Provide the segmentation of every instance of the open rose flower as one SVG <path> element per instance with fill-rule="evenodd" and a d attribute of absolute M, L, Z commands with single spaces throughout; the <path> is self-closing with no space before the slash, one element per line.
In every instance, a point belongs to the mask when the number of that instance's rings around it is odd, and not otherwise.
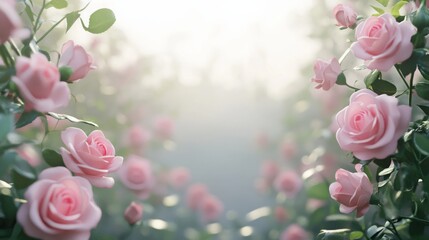
<path fill-rule="evenodd" d="M 350 6 L 343 4 L 339 4 L 335 6 L 333 10 L 333 14 L 337 22 L 337 25 L 343 27 L 347 27 L 347 28 L 351 27 L 356 23 L 357 17 L 357 13 Z"/>
<path fill-rule="evenodd" d="M 175 189 L 179 189 L 185 186 L 189 181 L 191 177 L 189 172 L 187 168 L 181 167 L 176 167 L 178 168 L 171 169 L 168 173 L 168 179 L 169 185 L 175 188 Z"/>
<path fill-rule="evenodd" d="M 126 187 L 132 191 L 141 199 L 146 199 L 150 194 L 155 184 L 155 179 L 153 175 L 151 166 L 149 161 L 140 157 L 135 155 L 130 155 L 125 161 L 123 166 L 118 173 L 120 178 L 122 182 Z"/>
<path fill-rule="evenodd" d="M 16 76 L 12 77 L 12 81 L 16 84 L 19 90 L 20 94 L 24 101 L 26 111 L 35 110 L 42 112 L 48 112 L 67 105 L 70 98 L 70 92 L 66 82 L 60 82 L 60 75 L 57 67 L 51 64 L 43 54 L 39 53 L 34 53 L 31 58 L 21 57 L 17 57 L 16 64 Z"/>
<path fill-rule="evenodd" d="M 59 66 L 62 67 L 64 66 L 72 69 L 72 73 L 67 81 L 71 82 L 76 81 L 85 77 L 90 70 L 95 68 L 92 57 L 88 54 L 82 46 L 75 44 L 72 40 L 68 40 L 62 47 L 61 54 L 59 61 Z"/>
<path fill-rule="evenodd" d="M 361 217 L 368 211 L 370 198 L 373 192 L 373 188 L 371 183 L 365 173 L 361 171 L 361 165 L 357 164 L 355 167 L 357 172 L 353 173 L 346 170 L 342 169 L 337 170 L 335 177 L 336 181 L 330 185 L 329 190 L 331 197 L 332 198 L 340 203 L 340 212 L 345 213 L 350 213 L 355 210 L 357 211 L 357 217 Z"/>
<path fill-rule="evenodd" d="M 143 215 L 143 206 L 135 202 L 131 202 L 124 212 L 124 217 L 127 222 L 131 225 L 132 225 L 140 221 Z"/>
<path fill-rule="evenodd" d="M 397 140 L 406 132 L 409 123 L 411 119 L 411 107 L 403 105 L 398 106 L 398 99 L 392 96 L 384 95 L 379 95 L 367 89 L 362 89 L 352 94 L 350 98 L 350 104 L 339 112 L 336 116 L 337 126 L 336 137 L 340 147 L 346 151 L 351 151 L 355 156 L 361 160 L 369 160 L 373 158 L 383 159 L 396 152 Z"/>
<path fill-rule="evenodd" d="M 1 0 L 0 3 L 0 44 L 5 43 L 9 38 L 13 37 L 23 39 L 30 36 L 30 30 L 22 28 L 22 22 L 20 17 L 18 13 L 15 8 L 16 6 L 16 0 Z"/>
<path fill-rule="evenodd" d="M 365 60 L 365 65 L 372 70 L 377 69 L 381 71 L 386 71 L 396 64 L 408 59 L 411 55 L 413 50 L 413 45 L 410 38 L 415 34 L 417 30 L 410 21 L 403 21 L 399 23 L 396 20 L 391 14 L 384 14 L 377 17 L 370 17 L 357 26 L 355 34 L 357 41 L 352 44 L 351 50 L 356 57 Z"/>
<path fill-rule="evenodd" d="M 28 201 L 20 207 L 17 214 L 17 219 L 27 235 L 37 238 L 47 240 L 56 240 L 60 239 L 65 240 L 84 240 L 90 238 L 90 230 L 96 227 L 101 217 L 101 209 L 94 203 L 92 189 L 90 184 L 86 179 L 79 177 L 73 177 L 69 171 L 63 167 L 53 167 L 45 170 L 40 173 L 38 181 L 31 185 L 25 193 L 25 199 Z"/>
<path fill-rule="evenodd" d="M 285 229 L 281 235 L 280 240 L 310 240 L 310 236 L 308 232 L 307 232 L 300 226 L 296 224 L 292 224 L 292 225 Z"/>
<path fill-rule="evenodd" d="M 280 173 L 275 180 L 274 184 L 277 191 L 285 193 L 287 196 L 292 197 L 296 195 L 301 189 L 303 184 L 303 182 L 301 178 L 296 172 L 292 171 L 283 171 L 285 172 Z"/>
<path fill-rule="evenodd" d="M 339 75 L 341 72 L 341 67 L 337 59 L 333 57 L 330 61 L 326 61 L 319 59 L 314 63 L 314 65 L 313 69 L 315 74 L 312 78 L 311 81 L 315 83 L 316 83 L 315 89 L 319 89 L 321 88 L 326 91 L 332 88 L 335 84 Z"/>
<path fill-rule="evenodd" d="M 86 178 L 95 186 L 105 188 L 111 188 L 114 184 L 114 179 L 111 177 L 106 177 L 107 174 L 116 171 L 122 166 L 123 158 L 115 155 L 115 149 L 109 140 L 105 138 L 104 134 L 99 130 L 95 130 L 87 136 L 81 129 L 70 127 L 61 132 L 61 138 L 66 147 L 61 147 L 61 154 L 66 167 L 68 168 L 77 175 Z"/>

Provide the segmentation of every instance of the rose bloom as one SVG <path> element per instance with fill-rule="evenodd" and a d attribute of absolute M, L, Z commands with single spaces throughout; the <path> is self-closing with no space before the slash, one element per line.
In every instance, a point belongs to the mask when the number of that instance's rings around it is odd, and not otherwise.
<path fill-rule="evenodd" d="M 77 175 L 86 178 L 95 186 L 105 188 L 111 188 L 114 184 L 114 179 L 111 177 L 106 177 L 107 174 L 116 171 L 122 166 L 123 158 L 119 156 L 115 156 L 115 149 L 109 140 L 105 138 L 104 134 L 99 130 L 92 131 L 88 136 L 81 129 L 70 127 L 61 132 L 61 138 L 66 147 L 61 147 L 61 154 L 66 167 L 68 168 Z"/>
<path fill-rule="evenodd" d="M 264 180 L 269 183 L 271 184 L 277 176 L 279 172 L 279 167 L 275 161 L 267 160 L 266 162 L 265 160 L 261 168 L 261 174 Z"/>
<path fill-rule="evenodd" d="M 132 225 L 136 223 L 141 220 L 143 213 L 143 206 L 135 202 L 131 202 L 124 212 L 124 217 L 127 222 Z"/>
<path fill-rule="evenodd" d="M 160 137 L 166 139 L 171 138 L 173 134 L 174 128 L 174 124 L 172 120 L 170 118 L 166 117 L 159 117 L 155 119 L 154 126 L 156 134 Z"/>
<path fill-rule="evenodd" d="M 186 199 L 187 205 L 190 209 L 195 210 L 197 210 L 199 207 L 204 197 L 209 194 L 206 186 L 202 184 L 192 184 L 188 189 L 186 195 Z"/>
<path fill-rule="evenodd" d="M 315 74 L 312 78 L 311 81 L 315 83 L 316 83 L 315 89 L 319 89 L 321 88 L 326 91 L 332 88 L 335 84 L 339 75 L 340 75 L 341 71 L 341 67 L 337 59 L 333 57 L 330 61 L 326 61 L 319 59 L 314 63 L 314 65 L 313 69 Z"/>
<path fill-rule="evenodd" d="M 281 235 L 280 240 L 309 240 L 311 239 L 308 233 L 300 226 L 296 224 L 293 224 L 286 228 Z"/>
<path fill-rule="evenodd" d="M 35 110 L 42 112 L 48 112 L 67 105 L 70 98 L 70 92 L 66 83 L 60 81 L 60 75 L 58 69 L 48 61 L 44 55 L 40 53 L 34 53 L 31 58 L 21 57 L 17 57 L 16 64 L 16 76 L 12 77 L 12 81 L 16 84 L 19 90 L 20 94 L 24 101 L 26 111 Z"/>
<path fill-rule="evenodd" d="M 42 158 L 40 154 L 33 145 L 29 144 L 23 144 L 16 148 L 16 151 L 18 155 L 18 156 L 28 162 L 31 166 L 35 167 L 41 164 L 42 160 Z"/>
<path fill-rule="evenodd" d="M 336 120 L 338 124 L 338 129 L 336 132 L 336 138 L 341 148 L 346 151 L 351 151 L 355 156 L 361 160 L 369 160 L 373 158 L 383 159 L 396 152 L 398 138 L 399 140 L 406 131 L 411 118 L 411 107 L 403 105 L 398 106 L 398 99 L 392 96 L 384 95 L 379 95 L 367 89 L 361 89 L 350 96 L 350 104 L 339 112 L 336 116 Z"/>
<path fill-rule="evenodd" d="M 129 129 L 127 133 L 127 137 L 126 142 L 133 148 L 135 148 L 140 149 L 144 147 L 150 139 L 150 133 L 140 125 L 134 125 Z"/>
<path fill-rule="evenodd" d="M 119 171 L 119 177 L 122 182 L 127 188 L 131 190 L 141 199 L 146 199 L 149 195 L 153 188 L 155 184 L 155 179 L 153 175 L 151 166 L 149 161 L 140 157 L 136 155 L 130 155 L 125 161 L 122 167 Z"/>
<path fill-rule="evenodd" d="M 289 219 L 289 215 L 285 208 L 278 206 L 274 209 L 274 216 L 277 222 L 285 222 Z"/>
<path fill-rule="evenodd" d="M 75 44 L 71 39 L 62 46 L 61 55 L 59 59 L 59 66 L 61 67 L 65 66 L 72 69 L 72 73 L 68 80 L 69 82 L 73 82 L 81 79 L 85 77 L 90 70 L 95 68 L 92 57 L 88 54 L 82 46 Z"/>
<path fill-rule="evenodd" d="M 82 240 L 90 238 L 90 230 L 96 227 L 101 217 L 101 209 L 94 203 L 92 189 L 90 183 L 84 178 L 72 176 L 70 172 L 64 167 L 53 167 L 45 170 L 40 173 L 38 180 L 29 187 L 24 195 L 27 202 L 22 205 L 18 210 L 17 219 L 26 234 L 32 237 L 47 240 Z"/>
<path fill-rule="evenodd" d="M 168 181 L 170 185 L 177 189 L 184 187 L 189 181 L 190 179 L 190 175 L 189 170 L 183 167 L 177 167 L 179 168 L 175 168 L 169 171 L 168 176 Z"/>
<path fill-rule="evenodd" d="M 337 22 L 337 26 L 346 27 L 348 28 L 353 26 L 356 22 L 357 18 L 357 14 L 350 6 L 343 4 L 339 4 L 335 6 L 333 10 L 333 14 Z"/>
<path fill-rule="evenodd" d="M 411 55 L 413 50 L 413 45 L 410 38 L 415 34 L 417 30 L 410 21 L 403 21 L 398 23 L 392 15 L 388 14 L 384 14 L 377 17 L 373 16 L 360 23 L 356 29 L 355 34 L 357 41 L 351 45 L 351 50 L 356 57 L 364 60 L 367 67 L 372 70 L 377 69 L 381 71 L 386 71 L 396 64 L 408 59 Z"/>
<path fill-rule="evenodd" d="M 329 191 L 332 199 L 337 200 L 340 204 L 340 212 L 345 213 L 349 213 L 355 210 L 357 211 L 357 217 L 361 217 L 368 211 L 369 207 L 369 203 L 371 196 L 373 192 L 373 187 L 366 174 L 360 170 L 361 166 L 359 163 L 355 167 L 357 172 L 353 173 L 343 169 L 338 169 L 335 175 L 336 182 L 332 183 L 329 187 Z"/>
<path fill-rule="evenodd" d="M 203 197 L 201 201 L 201 205 L 199 206 L 199 210 L 203 221 L 207 222 L 211 222 L 216 221 L 219 217 L 223 210 L 223 206 L 220 200 L 216 197 L 212 195 L 208 194 Z"/>
<path fill-rule="evenodd" d="M 275 187 L 277 191 L 285 193 L 287 196 L 292 197 L 296 195 L 301 189 L 303 184 L 303 182 L 301 178 L 296 172 L 292 171 L 285 171 L 280 174 L 277 177 L 274 183 Z"/>
<path fill-rule="evenodd" d="M 26 38 L 30 36 L 30 30 L 22 28 L 22 24 L 21 19 L 18 13 L 15 8 L 16 6 L 16 0 L 1 0 L 0 3 L 0 44 L 5 43 L 9 38 L 13 37 L 17 38 L 22 39 Z"/>

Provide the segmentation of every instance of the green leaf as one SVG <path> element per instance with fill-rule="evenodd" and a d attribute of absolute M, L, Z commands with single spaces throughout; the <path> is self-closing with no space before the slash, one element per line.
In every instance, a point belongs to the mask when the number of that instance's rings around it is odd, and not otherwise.
<path fill-rule="evenodd" d="M 67 1 L 65 0 L 53 0 L 49 2 L 45 5 L 45 7 L 46 9 L 52 7 L 56 8 L 57 9 L 62 9 L 67 7 L 68 5 Z"/>
<path fill-rule="evenodd" d="M 405 1 L 400 1 L 398 2 L 392 7 L 391 12 L 394 17 L 396 17 L 400 16 L 400 9 L 409 2 Z"/>
<path fill-rule="evenodd" d="M 311 198 L 319 199 L 324 200 L 329 199 L 330 196 L 329 193 L 328 185 L 324 182 L 320 182 L 308 188 L 307 193 L 308 197 Z"/>
<path fill-rule="evenodd" d="M 374 15 L 380 15 L 384 13 L 384 10 L 382 8 L 376 7 L 371 5 L 372 8 L 376 11 L 377 11 L 377 14 Z"/>
<path fill-rule="evenodd" d="M 69 13 L 66 16 L 67 27 L 66 28 L 66 32 L 70 31 L 69 30 L 80 16 L 79 12 L 75 12 L 77 11 Z"/>
<path fill-rule="evenodd" d="M 0 142 L 2 142 L 5 138 L 9 132 L 11 132 L 14 128 L 14 118 L 12 114 L 10 114 L 0 113 Z"/>
<path fill-rule="evenodd" d="M 60 120 L 64 120 L 66 119 L 71 122 L 78 123 L 82 123 L 97 127 L 99 126 L 97 124 L 90 121 L 82 120 L 69 115 L 64 114 L 60 114 L 51 112 L 49 112 L 46 114 L 56 119 Z"/>
<path fill-rule="evenodd" d="M 375 0 L 385 7 L 387 7 L 387 6 L 389 2 L 389 0 Z"/>
<path fill-rule="evenodd" d="M 346 78 L 343 72 L 341 72 L 338 76 L 336 82 L 336 84 L 341 85 L 347 85 Z"/>
<path fill-rule="evenodd" d="M 415 51 L 413 51 L 412 56 L 400 64 L 396 65 L 397 66 L 398 66 L 404 76 L 407 76 L 415 71 L 417 67 L 417 61 L 419 57 L 419 53 L 418 53 Z"/>
<path fill-rule="evenodd" d="M 426 51 L 423 53 L 426 54 L 422 56 L 418 59 L 417 64 L 419 70 L 423 77 L 427 80 L 429 80 L 429 54 L 428 56 Z"/>
<path fill-rule="evenodd" d="M 42 151 L 42 155 L 45 161 L 48 165 L 52 167 L 61 166 L 65 166 L 61 155 L 55 151 L 50 149 L 45 149 Z"/>
<path fill-rule="evenodd" d="M 396 94 L 397 89 L 395 85 L 385 80 L 379 79 L 378 80 L 372 83 L 372 88 L 374 92 L 380 95 L 383 94 L 392 95 Z"/>
<path fill-rule="evenodd" d="M 429 82 L 423 82 L 423 81 L 416 84 L 415 89 L 417 93 L 418 96 L 425 100 L 429 100 Z"/>
<path fill-rule="evenodd" d="M 15 126 L 16 128 L 20 128 L 28 124 L 29 124 L 34 121 L 37 117 L 41 115 L 41 113 L 36 111 L 29 111 L 31 112 L 26 112 L 22 113 L 20 117 L 16 123 Z"/>
<path fill-rule="evenodd" d="M 414 133 L 414 144 L 417 150 L 421 153 L 427 156 L 429 156 L 429 139 L 427 135 L 419 133 Z"/>
<path fill-rule="evenodd" d="M 376 70 L 372 70 L 370 74 L 365 77 L 364 82 L 366 87 L 369 88 L 370 88 L 370 87 L 381 75 L 380 71 Z"/>
<path fill-rule="evenodd" d="M 14 187 L 18 189 L 22 189 L 27 187 L 33 183 L 37 178 L 36 174 L 34 170 L 28 163 L 28 162 L 22 159 L 18 158 L 17 157 L 12 168 L 12 178 L 14 185 Z"/>
<path fill-rule="evenodd" d="M 429 106 L 422 105 L 418 105 L 419 108 L 427 115 L 429 115 Z"/>
<path fill-rule="evenodd" d="M 72 74 L 73 74 L 73 69 L 69 67 L 65 66 L 63 66 L 59 68 L 60 74 L 60 80 L 63 81 L 67 82 Z"/>
<path fill-rule="evenodd" d="M 17 211 L 17 208 L 15 204 L 14 200 L 11 196 L 3 195 L 5 194 L 0 194 L 0 203 L 1 209 L 2 209 L 6 219 L 9 219 L 13 221 L 15 220 Z"/>
<path fill-rule="evenodd" d="M 357 240 L 363 238 L 364 236 L 363 232 L 359 231 L 354 231 L 350 233 L 349 238 L 351 240 Z"/>
<path fill-rule="evenodd" d="M 102 33 L 106 31 L 115 23 L 116 19 L 114 14 L 112 10 L 105 8 L 96 11 L 92 14 L 91 15 L 89 20 L 89 24 L 87 28 L 84 25 L 84 29 L 89 32 L 96 34 Z"/>

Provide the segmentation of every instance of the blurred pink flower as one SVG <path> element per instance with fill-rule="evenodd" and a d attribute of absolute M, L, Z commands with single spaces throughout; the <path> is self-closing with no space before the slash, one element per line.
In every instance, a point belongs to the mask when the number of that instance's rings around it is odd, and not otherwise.
<path fill-rule="evenodd" d="M 124 212 L 124 217 L 127 222 L 131 225 L 132 225 L 140 221 L 143 215 L 143 206 L 135 202 L 131 202 Z"/>
<path fill-rule="evenodd" d="M 356 41 L 351 46 L 351 50 L 356 57 L 365 60 L 365 65 L 372 70 L 377 69 L 381 71 L 387 71 L 397 63 L 399 63 L 407 59 L 411 56 L 413 49 L 413 45 L 410 38 L 415 34 L 417 30 L 410 21 L 403 21 L 399 23 L 396 20 L 392 15 L 386 13 L 377 17 L 373 16 L 368 18 L 357 26 L 355 33 Z"/>
<path fill-rule="evenodd" d="M 134 125 L 128 130 L 127 135 L 127 142 L 131 147 L 136 149 L 140 149 L 144 148 L 146 144 L 147 144 L 151 137 L 151 136 L 150 132 L 149 132 L 141 126 L 136 124 L 137 125 Z"/>
<path fill-rule="evenodd" d="M 297 153 L 297 150 L 298 148 L 295 142 L 291 139 L 285 139 L 281 145 L 281 150 L 280 148 L 281 153 L 285 160 L 290 160 L 294 158 Z"/>
<path fill-rule="evenodd" d="M 17 38 L 22 39 L 26 38 L 30 36 L 30 30 L 22 28 L 22 22 L 20 17 L 16 9 L 15 10 L 16 4 L 16 0 L 2 0 L 0 3 L 0 44 L 4 43 L 10 38 Z"/>
<path fill-rule="evenodd" d="M 384 95 L 379 95 L 367 89 L 362 89 L 350 95 L 350 105 L 343 109 L 335 116 L 339 127 L 336 133 L 336 138 L 341 148 L 346 151 L 351 151 L 355 156 L 361 160 L 369 160 L 373 158 L 383 159 L 394 153 L 397 147 L 397 142 L 402 136 L 408 128 L 408 125 L 411 119 L 411 107 L 404 105 L 398 105 L 398 99 L 393 96 Z"/>
<path fill-rule="evenodd" d="M 285 208 L 284 207 L 276 206 L 274 210 L 274 216 L 277 222 L 281 223 L 285 222 L 289 219 L 289 215 Z"/>
<path fill-rule="evenodd" d="M 339 4 L 335 6 L 333 10 L 333 14 L 337 22 L 337 26 L 346 27 L 348 28 L 353 26 L 356 22 L 357 18 L 357 14 L 354 9 L 347 5 L 343 4 Z"/>
<path fill-rule="evenodd" d="M 16 148 L 16 151 L 19 157 L 27 161 L 31 166 L 35 167 L 41 164 L 42 162 L 42 158 L 40 152 L 36 150 L 36 149 L 33 145 L 29 144 L 23 144 Z"/>
<path fill-rule="evenodd" d="M 302 179 L 296 172 L 289 170 L 290 171 L 285 171 L 279 174 L 276 179 L 274 183 L 276 190 L 280 192 L 283 192 L 286 196 L 293 197 L 301 190 L 303 183 Z"/>
<path fill-rule="evenodd" d="M 66 82 L 60 82 L 60 75 L 58 69 L 48 61 L 44 55 L 40 53 L 34 53 L 31 58 L 21 57 L 17 57 L 16 64 L 16 76 L 12 77 L 12 81 L 16 84 L 19 90 L 20 94 L 24 101 L 26 111 L 35 110 L 42 112 L 48 112 L 67 105 L 70 99 L 70 92 Z"/>
<path fill-rule="evenodd" d="M 362 165 L 358 164 L 355 167 L 357 172 L 353 173 L 343 169 L 338 169 L 335 175 L 336 182 L 332 183 L 329 188 L 329 191 L 332 198 L 340 203 L 340 212 L 345 213 L 349 213 L 355 210 L 357 211 L 356 217 L 362 217 L 369 209 L 369 203 L 371 196 L 373 192 L 373 187 L 366 174 L 360 170 L 361 166 Z"/>
<path fill-rule="evenodd" d="M 204 197 L 209 194 L 206 186 L 202 184 L 192 184 L 188 189 L 186 195 L 186 199 L 187 205 L 190 209 L 195 210 L 197 210 L 201 204 Z"/>
<path fill-rule="evenodd" d="M 315 61 L 313 69 L 314 71 L 314 75 L 311 80 L 312 82 L 316 84 L 315 88 L 318 89 L 322 88 L 322 89 L 326 91 L 332 88 L 335 84 L 339 75 L 340 75 L 341 71 L 341 67 L 337 59 L 333 58 L 329 61 L 319 59 Z"/>
<path fill-rule="evenodd" d="M 125 159 L 123 166 L 119 171 L 119 176 L 122 182 L 127 188 L 131 190 L 141 199 L 146 199 L 152 191 L 155 184 L 155 179 L 153 175 L 151 165 L 149 161 L 140 157 L 135 155 L 132 155 Z"/>
<path fill-rule="evenodd" d="M 170 118 L 166 117 L 159 117 L 155 119 L 154 126 L 155 133 L 160 137 L 166 139 L 168 139 L 172 137 L 174 130 L 174 124 L 172 120 Z"/>
<path fill-rule="evenodd" d="M 212 195 L 208 194 L 202 198 L 200 207 L 199 208 L 203 221 L 208 222 L 212 222 L 218 220 L 223 210 L 223 206 L 220 200 L 216 197 Z"/>
<path fill-rule="evenodd" d="M 114 179 L 111 177 L 106 177 L 107 174 L 116 171 L 122 166 L 123 158 L 119 156 L 115 156 L 115 148 L 99 129 L 92 132 L 87 136 L 81 129 L 70 127 L 61 132 L 61 138 L 66 147 L 61 147 L 61 154 L 66 167 L 68 168 L 77 175 L 86 178 L 95 186 L 105 188 L 111 188 L 114 184 Z"/>
<path fill-rule="evenodd" d="M 53 167 L 44 170 L 40 174 L 37 181 L 28 188 L 24 195 L 27 202 L 21 205 L 17 214 L 17 219 L 26 234 L 32 237 L 47 240 L 55 240 L 60 239 L 65 240 L 90 239 L 90 230 L 96 227 L 101 218 L 101 209 L 94 203 L 92 189 L 90 183 L 84 178 L 72 176 L 70 172 L 64 167 Z"/>
<path fill-rule="evenodd" d="M 311 239 L 309 233 L 305 231 L 302 227 L 296 224 L 293 224 L 286 228 L 281 235 L 280 240 L 309 240 Z"/>
<path fill-rule="evenodd" d="M 272 184 L 272 183 L 277 176 L 279 172 L 279 167 L 275 161 L 267 160 L 268 161 L 264 161 L 261 170 L 261 174 L 263 178 L 267 183 Z"/>
<path fill-rule="evenodd" d="M 177 167 L 179 168 L 175 168 L 169 171 L 168 178 L 169 184 L 175 188 L 178 189 L 183 187 L 189 182 L 190 178 L 190 175 L 189 170 L 183 167 Z"/>
<path fill-rule="evenodd" d="M 90 56 L 82 46 L 75 44 L 72 40 L 68 40 L 62 47 L 61 54 L 59 61 L 59 67 L 64 67 L 62 66 L 68 67 L 72 69 L 72 73 L 68 80 L 69 82 L 73 82 L 81 79 L 85 77 L 90 70 L 95 68 L 92 57 Z"/>

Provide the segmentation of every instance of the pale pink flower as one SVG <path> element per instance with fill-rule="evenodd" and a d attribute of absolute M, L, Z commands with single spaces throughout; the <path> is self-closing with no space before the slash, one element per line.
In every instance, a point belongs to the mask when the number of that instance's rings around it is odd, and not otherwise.
<path fill-rule="evenodd" d="M 358 163 L 355 167 L 357 172 L 353 173 L 343 169 L 338 169 L 335 175 L 336 182 L 332 183 L 329 188 L 329 191 L 332 198 L 340 203 L 340 212 L 345 213 L 350 213 L 355 210 L 357 211 L 357 217 L 361 217 L 368 211 L 369 207 L 369 203 L 371 196 L 373 192 L 373 187 L 366 174 L 360 170 L 361 166 Z"/>
<path fill-rule="evenodd" d="M 261 174 L 263 178 L 266 182 L 271 184 L 277 176 L 280 170 L 278 165 L 275 161 L 267 160 L 268 161 L 264 161 L 264 162 L 261 169 Z"/>
<path fill-rule="evenodd" d="M 410 38 L 415 34 L 417 30 L 410 21 L 403 21 L 399 23 L 396 20 L 392 15 L 386 13 L 378 17 L 372 16 L 359 24 L 356 29 L 355 34 L 357 41 L 351 45 L 351 50 L 356 57 L 365 60 L 365 65 L 372 70 L 377 69 L 381 71 L 387 71 L 396 64 L 406 60 L 411 56 L 413 49 L 413 45 Z"/>
<path fill-rule="evenodd" d="M 337 22 L 337 26 L 346 27 L 348 28 L 353 26 L 356 22 L 357 18 L 357 14 L 355 10 L 349 6 L 344 4 L 339 4 L 335 6 L 333 10 L 333 14 Z"/>
<path fill-rule="evenodd" d="M 322 89 L 326 91 L 332 88 L 335 84 L 339 75 L 340 75 L 341 71 L 341 67 L 337 59 L 335 58 L 330 59 L 332 60 L 327 61 L 320 59 L 316 60 L 313 67 L 314 75 L 311 80 L 312 82 L 316 84 L 315 88 L 318 89 L 322 88 Z"/>
<path fill-rule="evenodd" d="M 310 234 L 307 232 L 300 226 L 296 224 L 293 224 L 291 225 L 285 229 L 281 235 L 280 240 L 310 240 Z"/>
<path fill-rule="evenodd" d="M 154 130 L 157 135 L 162 138 L 167 139 L 172 137 L 174 130 L 174 123 L 170 118 L 166 117 L 159 117 L 155 119 L 154 126 Z"/>
<path fill-rule="evenodd" d="M 200 213 L 203 220 L 203 221 L 208 222 L 212 222 L 218 220 L 223 210 L 223 205 L 220 200 L 216 197 L 212 195 L 208 194 L 203 197 L 201 201 L 201 204 L 199 208 Z"/>
<path fill-rule="evenodd" d="M 27 161 L 31 166 L 35 167 L 41 164 L 42 162 L 42 158 L 40 152 L 36 150 L 36 149 L 33 145 L 29 144 L 23 144 L 16 148 L 16 151 L 19 157 Z"/>
<path fill-rule="evenodd" d="M 188 207 L 193 210 L 197 210 L 201 204 L 202 201 L 205 196 L 209 194 L 206 186 L 202 184 L 192 184 L 188 189 L 186 195 L 186 202 Z"/>
<path fill-rule="evenodd" d="M 15 8 L 16 6 L 16 0 L 1 0 L 0 3 L 0 44 L 5 43 L 10 37 L 15 38 L 22 39 L 26 38 L 30 36 L 30 30 L 22 28 L 22 22 L 20 17 L 18 13 Z"/>
<path fill-rule="evenodd" d="M 189 181 L 190 179 L 190 175 L 189 170 L 183 167 L 177 167 L 179 168 L 175 168 L 169 171 L 168 176 L 168 181 L 170 185 L 177 189 L 184 187 Z"/>
<path fill-rule="evenodd" d="M 293 197 L 300 191 L 303 185 L 303 183 L 302 179 L 296 172 L 292 171 L 288 170 L 290 171 L 285 171 L 279 174 L 276 179 L 274 183 L 276 190 L 280 192 L 282 192 L 287 195 L 285 196 Z"/>
<path fill-rule="evenodd" d="M 125 186 L 136 194 L 138 198 L 143 199 L 148 198 L 155 184 L 155 179 L 153 174 L 151 165 L 149 161 L 136 155 L 130 155 L 124 162 L 123 166 L 119 171 L 119 175 L 120 179 Z"/>
<path fill-rule="evenodd" d="M 12 81 L 16 84 L 19 90 L 20 94 L 24 101 L 26 111 L 35 110 L 42 112 L 48 112 L 67 105 L 70 98 L 70 92 L 66 82 L 60 82 L 60 75 L 58 69 L 48 61 L 44 55 L 40 53 L 34 53 L 31 58 L 21 57 L 17 57 L 16 64 L 16 76 L 12 77 Z"/>
<path fill-rule="evenodd" d="M 274 216 L 276 220 L 276 221 L 281 223 L 285 222 L 289 219 L 289 215 L 285 208 L 284 207 L 277 206 L 274 210 Z"/>
<path fill-rule="evenodd" d="M 110 142 L 99 129 L 92 132 L 87 136 L 81 129 L 70 127 L 61 132 L 61 138 L 66 147 L 61 147 L 61 153 L 65 166 L 77 175 L 86 178 L 95 186 L 105 188 L 111 188 L 114 184 L 114 179 L 111 177 L 107 177 L 106 175 L 117 170 L 122 166 L 123 158 L 119 156 L 115 156 L 115 149 L 111 142 Z"/>
<path fill-rule="evenodd" d="M 29 187 L 24 195 L 27 202 L 23 204 L 18 210 L 17 219 L 26 234 L 32 237 L 47 240 L 56 240 L 60 239 L 65 240 L 90 239 L 90 230 L 96 227 L 101 217 L 101 209 L 94 203 L 92 189 L 90 184 L 86 179 L 76 176 L 75 178 L 65 167 L 53 167 L 45 170 L 40 173 L 38 180 Z"/>
<path fill-rule="evenodd" d="M 280 148 L 281 153 L 285 160 L 290 160 L 294 158 L 298 150 L 298 146 L 297 146 L 295 141 L 291 139 L 287 139 L 283 141 L 280 147 L 281 149 Z"/>
<path fill-rule="evenodd" d="M 124 212 L 124 217 L 127 222 L 131 225 L 132 225 L 136 223 L 142 219 L 143 213 L 143 206 L 135 202 L 131 202 Z"/>
<path fill-rule="evenodd" d="M 140 149 L 144 148 L 146 144 L 147 144 L 151 137 L 151 134 L 145 129 L 142 126 L 138 125 L 134 125 L 128 130 L 127 135 L 127 143 L 133 148 Z"/>
<path fill-rule="evenodd" d="M 352 152 L 355 156 L 361 160 L 369 160 L 373 158 L 383 159 L 396 152 L 397 140 L 406 132 L 411 118 L 411 107 L 404 105 L 398 106 L 398 99 L 392 96 L 384 95 L 378 95 L 367 89 L 362 89 L 352 94 L 350 98 L 350 104 L 339 112 L 336 116 L 338 127 L 336 137 L 341 149 Z"/>
<path fill-rule="evenodd" d="M 68 40 L 62 47 L 61 54 L 59 61 L 59 67 L 64 67 L 62 66 L 68 67 L 72 69 L 72 73 L 68 80 L 70 82 L 76 81 L 81 79 L 85 77 L 91 69 L 95 68 L 92 57 L 90 56 L 82 46 L 75 44 L 72 40 Z"/>

